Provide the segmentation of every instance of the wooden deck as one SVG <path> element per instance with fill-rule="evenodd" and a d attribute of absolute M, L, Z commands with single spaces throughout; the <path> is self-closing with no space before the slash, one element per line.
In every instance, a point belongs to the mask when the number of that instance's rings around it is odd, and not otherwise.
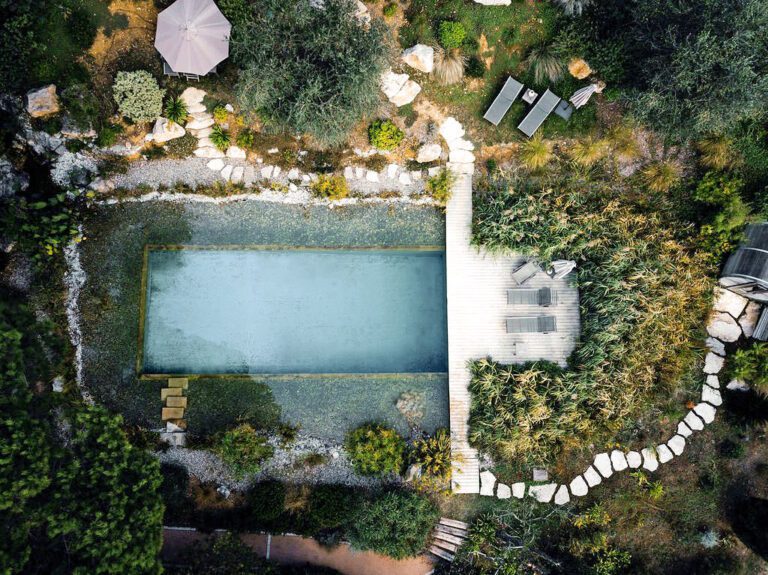
<path fill-rule="evenodd" d="M 557 295 L 557 304 L 549 307 L 507 305 L 506 290 L 515 286 L 510 274 L 526 260 L 519 256 L 495 256 L 470 245 L 472 213 L 472 175 L 458 175 L 446 212 L 446 258 L 448 329 L 450 424 L 453 456 L 452 484 L 455 493 L 478 493 L 480 469 L 476 451 L 469 446 L 467 438 L 470 402 L 468 362 L 488 356 L 503 363 L 519 363 L 544 358 L 563 365 L 575 346 L 580 333 L 578 290 L 567 280 L 554 280 L 541 272 L 525 283 L 526 288 L 550 287 Z M 548 334 L 506 334 L 505 318 L 514 316 L 551 315 L 556 316 L 557 332 Z"/>

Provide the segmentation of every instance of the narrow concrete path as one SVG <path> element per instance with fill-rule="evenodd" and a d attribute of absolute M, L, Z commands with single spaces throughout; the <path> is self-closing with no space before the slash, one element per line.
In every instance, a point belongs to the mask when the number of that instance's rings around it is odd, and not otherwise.
<path fill-rule="evenodd" d="M 323 547 L 313 539 L 296 536 L 270 536 L 263 534 L 250 533 L 241 535 L 241 539 L 255 551 L 259 556 L 266 557 L 269 548 L 269 559 L 282 564 L 310 564 L 332 568 L 345 575 L 426 575 L 432 572 L 434 568 L 432 561 L 426 556 L 399 561 L 369 552 L 355 552 L 346 543 L 329 550 Z M 162 557 L 163 561 L 172 564 L 182 563 L 186 549 L 202 542 L 208 535 L 195 530 L 167 528 L 163 528 L 163 540 Z"/>

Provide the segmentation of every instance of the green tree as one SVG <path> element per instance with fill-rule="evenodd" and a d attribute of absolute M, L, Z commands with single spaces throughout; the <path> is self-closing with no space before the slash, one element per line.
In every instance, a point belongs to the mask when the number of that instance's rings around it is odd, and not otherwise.
<path fill-rule="evenodd" d="M 149 122 L 160 116 L 163 110 L 163 99 L 166 91 L 158 86 L 157 81 L 150 72 L 143 70 L 129 72 L 121 71 L 117 73 L 113 86 L 113 95 L 119 111 L 124 116 L 135 122 Z"/>
<path fill-rule="evenodd" d="M 232 41 L 232 54 L 241 71 L 237 89 L 238 99 L 244 112 L 254 114 L 274 128 L 309 134 L 323 144 L 332 145 L 343 143 L 352 127 L 364 116 L 374 112 L 379 100 L 379 77 L 384 68 L 386 52 L 385 25 L 376 19 L 367 27 L 357 20 L 353 3 L 348 0 L 325 0 L 322 10 L 314 7 L 308 2 L 285 2 L 281 0 L 257 0 L 253 6 L 253 15 L 236 28 Z"/>

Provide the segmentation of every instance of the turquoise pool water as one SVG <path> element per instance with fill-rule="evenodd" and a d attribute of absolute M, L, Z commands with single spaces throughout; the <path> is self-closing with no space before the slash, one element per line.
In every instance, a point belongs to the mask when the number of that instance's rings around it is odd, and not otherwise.
<path fill-rule="evenodd" d="M 142 362 L 144 374 L 347 374 L 447 372 L 447 333 L 444 251 L 401 249 L 192 249 L 148 251 Z"/>

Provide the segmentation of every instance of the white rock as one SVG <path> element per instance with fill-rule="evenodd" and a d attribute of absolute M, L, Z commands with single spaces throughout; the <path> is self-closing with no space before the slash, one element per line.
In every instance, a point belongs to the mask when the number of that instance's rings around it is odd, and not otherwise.
<path fill-rule="evenodd" d="M 245 159 L 247 156 L 247 152 L 243 149 L 237 146 L 230 146 L 226 152 L 226 156 L 233 159 Z"/>
<path fill-rule="evenodd" d="M 667 443 L 667 445 L 672 452 L 677 456 L 681 455 L 685 449 L 686 441 L 684 437 L 680 435 L 674 435 Z"/>
<path fill-rule="evenodd" d="M 705 342 L 707 349 L 712 352 L 725 357 L 725 347 L 723 343 L 719 340 L 712 337 L 708 337 Z"/>
<path fill-rule="evenodd" d="M 230 180 L 233 170 L 234 167 L 231 165 L 226 165 L 220 172 L 222 177 L 226 180 Z"/>
<path fill-rule="evenodd" d="M 62 376 L 56 376 L 52 381 L 52 391 L 59 393 L 59 392 L 63 392 L 65 380 Z"/>
<path fill-rule="evenodd" d="M 710 387 L 705 385 L 702 390 L 701 400 L 710 404 L 714 406 L 718 406 L 722 405 L 722 397 L 719 391 Z"/>
<path fill-rule="evenodd" d="M 206 95 L 205 91 L 198 88 L 192 87 L 188 87 L 181 93 L 180 99 L 186 104 L 188 108 L 192 105 L 201 103 L 204 99 Z"/>
<path fill-rule="evenodd" d="M 279 149 L 275 147 L 268 149 L 267 152 L 269 154 L 277 154 L 279 151 Z"/>
<path fill-rule="evenodd" d="M 408 65 L 415 69 L 428 74 L 432 72 L 434 67 L 434 48 L 423 44 L 417 44 L 412 47 L 407 49 L 402 52 L 401 59 Z"/>
<path fill-rule="evenodd" d="M 197 148 L 216 147 L 211 139 L 207 137 L 203 137 L 198 140 Z"/>
<path fill-rule="evenodd" d="M 288 171 L 287 175 L 287 179 L 292 180 L 299 180 L 301 179 L 301 175 L 298 169 L 297 168 L 293 168 Z"/>
<path fill-rule="evenodd" d="M 613 470 L 611 466 L 611 461 L 609 455 L 606 453 L 602 453 L 595 456 L 593 465 L 600 473 L 604 478 L 609 478 L 613 474 Z"/>
<path fill-rule="evenodd" d="M 307 174 L 302 174 L 302 182 L 307 183 L 309 183 L 311 180 L 310 176 Z"/>
<path fill-rule="evenodd" d="M 345 167 L 343 173 L 344 177 L 348 180 L 350 180 L 354 178 L 354 172 L 353 168 L 349 167 Z"/>
<path fill-rule="evenodd" d="M 497 487 L 497 499 L 509 499 L 512 495 L 510 487 L 500 482 Z"/>
<path fill-rule="evenodd" d="M 615 471 L 623 471 L 628 467 L 628 463 L 626 457 L 624 453 L 618 450 L 613 450 L 610 455 L 610 458 L 612 466 Z"/>
<path fill-rule="evenodd" d="M 198 139 L 207 138 L 209 137 L 213 130 L 212 127 L 206 127 L 208 128 L 203 128 L 198 130 L 194 130 L 194 136 L 198 138 Z M 193 131 L 188 129 L 188 131 L 192 132 Z"/>
<path fill-rule="evenodd" d="M 281 169 L 279 166 L 275 166 L 273 172 L 272 176 L 273 178 L 277 178 L 280 174 L 282 170 Z"/>
<path fill-rule="evenodd" d="M 570 500 L 568 489 L 565 485 L 561 485 L 558 489 L 555 495 L 554 499 L 555 505 L 562 505 L 567 504 Z"/>
<path fill-rule="evenodd" d="M 363 168 L 359 167 L 355 167 L 355 176 L 358 180 L 364 177 L 366 172 Z"/>
<path fill-rule="evenodd" d="M 206 108 L 204 104 L 200 103 L 194 103 L 187 106 L 187 114 L 201 114 L 206 112 Z"/>
<path fill-rule="evenodd" d="M 726 385 L 726 389 L 734 391 L 750 391 L 750 386 L 743 381 L 738 379 L 733 379 Z"/>
<path fill-rule="evenodd" d="M 721 312 L 715 312 L 709 320 L 707 327 L 707 331 L 709 335 L 718 339 L 724 342 L 736 342 L 742 334 L 742 330 L 736 320 L 727 313 Z"/>
<path fill-rule="evenodd" d="M 158 143 L 162 143 L 184 136 L 186 133 L 185 129 L 181 126 L 162 117 L 158 117 L 154 125 L 152 132 L 154 142 Z"/>
<path fill-rule="evenodd" d="M 691 430 L 696 431 L 700 431 L 704 429 L 704 424 L 701 418 L 697 416 L 694 411 L 689 411 L 689 412 L 683 420 L 683 421 Z"/>
<path fill-rule="evenodd" d="M 181 432 L 185 431 L 183 429 L 172 422 L 167 420 L 166 425 L 166 431 L 170 433 Z"/>
<path fill-rule="evenodd" d="M 380 85 L 381 89 L 390 101 L 403 87 L 409 79 L 409 74 L 396 74 L 390 69 L 383 73 L 380 79 Z"/>
<path fill-rule="evenodd" d="M 642 457 L 640 453 L 636 451 L 631 451 L 627 453 L 626 457 L 629 468 L 635 469 L 641 467 L 642 463 Z"/>
<path fill-rule="evenodd" d="M 402 172 L 398 177 L 398 182 L 403 185 L 410 185 L 413 183 L 409 174 L 405 172 Z"/>
<path fill-rule="evenodd" d="M 739 319 L 738 322 L 746 338 L 752 337 L 762 309 L 761 305 L 755 302 L 751 302 L 747 305 L 746 309 Z"/>
<path fill-rule="evenodd" d="M 733 292 L 719 287 L 715 287 L 715 296 L 713 304 L 713 309 L 720 312 L 724 312 L 729 314 L 734 318 L 738 318 L 744 310 L 749 300 L 748 299 Z"/>
<path fill-rule="evenodd" d="M 522 499 L 525 495 L 525 483 L 521 482 L 517 482 L 512 485 L 512 494 L 515 498 Z"/>
<path fill-rule="evenodd" d="M 475 159 L 474 154 L 469 151 L 456 149 L 458 150 L 452 150 L 449 155 L 450 162 L 457 163 L 473 163 Z"/>
<path fill-rule="evenodd" d="M 224 107 L 227 112 L 232 113 L 234 112 L 234 107 L 230 104 L 226 104 Z"/>
<path fill-rule="evenodd" d="M 538 501 L 543 503 L 547 503 L 551 501 L 557 488 L 557 484 L 551 483 L 552 484 L 536 485 L 530 485 L 528 491 L 529 495 Z"/>
<path fill-rule="evenodd" d="M 415 170 L 410 172 L 411 179 L 414 181 L 419 181 L 422 179 L 422 175 L 421 171 L 417 170 Z"/>
<path fill-rule="evenodd" d="M 245 169 L 243 178 L 246 185 L 250 185 L 254 183 L 256 177 L 255 172 L 255 168 L 252 166 L 246 166 Z"/>
<path fill-rule="evenodd" d="M 484 471 L 480 473 L 480 495 L 485 496 L 494 496 L 494 489 L 496 482 L 496 477 L 492 472 L 488 471 Z"/>
<path fill-rule="evenodd" d="M 238 166 L 233 169 L 231 177 L 231 182 L 236 184 L 243 181 L 244 173 L 244 167 Z"/>
<path fill-rule="evenodd" d="M 475 148 L 474 144 L 470 141 L 463 138 L 455 138 L 457 139 L 447 141 L 447 144 L 450 150 L 460 150 L 473 151 Z"/>
<path fill-rule="evenodd" d="M 709 424 L 713 422 L 715 417 L 716 412 L 716 408 L 706 403 L 700 403 L 694 407 L 694 412 L 702 418 L 705 424 Z"/>
<path fill-rule="evenodd" d="M 273 167 L 271 166 L 266 166 L 262 168 L 261 168 L 260 172 L 263 179 L 268 179 L 272 177 L 273 171 Z"/>
<path fill-rule="evenodd" d="M 225 154 L 217 148 L 213 147 L 205 147 L 197 149 L 193 152 L 195 156 L 203 158 L 224 158 Z"/>
<path fill-rule="evenodd" d="M 288 184 L 289 191 L 294 192 L 298 191 L 298 187 L 295 183 L 291 182 Z"/>
<path fill-rule="evenodd" d="M 708 375 L 706 379 L 706 385 L 716 389 L 719 389 L 720 385 L 718 376 L 714 375 Z"/>
<path fill-rule="evenodd" d="M 432 177 L 438 175 L 442 170 L 442 168 L 438 167 L 429 167 L 427 171 L 429 177 Z"/>
<path fill-rule="evenodd" d="M 398 107 L 400 107 L 411 103 L 421 91 L 421 86 L 413 80 L 407 80 L 401 89 L 391 98 L 389 100 Z"/>
<path fill-rule="evenodd" d="M 533 482 L 543 482 L 549 480 L 549 475 L 546 469 L 538 468 L 534 468 L 532 471 Z"/>
<path fill-rule="evenodd" d="M 399 170 L 399 166 L 396 164 L 389 164 L 386 168 L 386 177 L 393 179 L 395 178 Z"/>
<path fill-rule="evenodd" d="M 602 478 L 599 473 L 595 470 L 593 466 L 589 466 L 583 475 L 589 487 L 593 487 L 600 484 L 602 482 Z"/>
<path fill-rule="evenodd" d="M 154 140 L 154 135 L 151 133 L 149 133 L 144 136 L 144 141 L 146 142 L 150 142 Z"/>
<path fill-rule="evenodd" d="M 207 163 L 207 167 L 213 171 L 215 171 L 219 172 L 224 168 L 225 164 L 223 160 L 221 159 L 213 159 Z"/>
<path fill-rule="evenodd" d="M 52 114 L 58 113 L 60 108 L 55 84 L 51 84 L 39 89 L 30 91 L 26 95 L 26 108 L 29 115 L 34 118 L 43 117 Z"/>
<path fill-rule="evenodd" d="M 212 117 L 210 118 L 195 118 L 186 124 L 186 130 L 201 130 L 212 127 L 215 122 Z"/>
<path fill-rule="evenodd" d="M 367 181 L 372 182 L 379 182 L 379 176 L 377 172 L 370 170 L 368 170 L 365 176 Z"/>
<path fill-rule="evenodd" d="M 453 117 L 447 117 L 439 127 L 439 134 L 448 142 L 464 137 L 465 131 L 461 124 Z"/>
<path fill-rule="evenodd" d="M 677 433 L 684 437 L 688 437 L 693 434 L 693 430 L 683 421 L 679 421 L 677 428 Z"/>
<path fill-rule="evenodd" d="M 671 461 L 674 457 L 674 455 L 670 449 L 664 444 L 659 444 L 656 449 L 658 455 L 658 459 L 661 464 Z"/>
<path fill-rule="evenodd" d="M 708 352 L 705 358 L 705 363 L 703 371 L 707 374 L 718 374 L 722 370 L 725 361 L 724 358 L 711 352 Z"/>
<path fill-rule="evenodd" d="M 643 467 L 647 470 L 652 472 L 656 470 L 659 465 L 658 461 L 658 457 L 655 450 L 651 448 L 644 448 L 640 451 L 643 457 Z"/>
<path fill-rule="evenodd" d="M 420 163 L 427 163 L 435 161 L 440 158 L 442 151 L 440 144 L 432 143 L 434 144 L 427 144 L 423 145 L 418 149 L 416 161 Z"/>
<path fill-rule="evenodd" d="M 589 487 L 583 477 L 579 475 L 571 481 L 570 486 L 570 491 L 573 495 L 579 497 L 584 496 L 589 492 Z"/>

